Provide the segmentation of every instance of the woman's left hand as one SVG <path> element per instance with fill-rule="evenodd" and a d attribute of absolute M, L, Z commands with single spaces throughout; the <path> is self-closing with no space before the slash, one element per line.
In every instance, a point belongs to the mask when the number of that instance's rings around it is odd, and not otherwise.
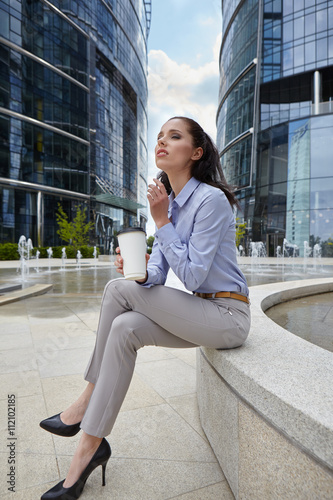
<path fill-rule="evenodd" d="M 124 275 L 123 263 L 123 258 L 121 257 L 120 248 L 121 247 L 117 247 L 116 250 L 116 254 L 117 254 L 116 258 L 114 262 L 114 266 L 116 267 L 116 272 L 118 272 L 120 274 Z M 147 252 L 145 255 L 146 263 L 146 269 L 150 258 L 150 256 Z M 146 272 L 146 276 L 144 279 L 140 280 L 135 280 L 140 283 L 144 283 L 147 279 L 147 274 Z"/>
<path fill-rule="evenodd" d="M 150 211 L 156 225 L 158 229 L 163 226 L 169 223 L 170 221 L 168 217 L 169 198 L 163 183 L 156 179 L 152 179 L 156 184 L 149 184 L 147 197 L 150 205 Z"/>
<path fill-rule="evenodd" d="M 116 272 L 117 272 L 123 275 L 124 274 L 123 269 L 123 259 L 121 256 L 120 252 L 120 248 L 118 246 L 116 249 L 116 254 L 117 254 L 116 258 L 114 262 L 114 266 L 116 267 Z"/>

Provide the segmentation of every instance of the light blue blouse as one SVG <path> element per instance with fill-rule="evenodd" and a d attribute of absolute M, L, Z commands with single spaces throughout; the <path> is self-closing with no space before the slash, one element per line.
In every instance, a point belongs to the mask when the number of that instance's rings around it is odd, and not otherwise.
<path fill-rule="evenodd" d="M 165 283 L 168 271 L 170 267 L 189 291 L 212 293 L 220 291 L 238 292 L 248 296 L 248 289 L 245 277 L 240 270 L 237 263 L 235 239 L 235 221 L 232 209 L 224 193 L 219 189 L 201 182 L 192 177 L 187 183 L 176 198 L 172 192 L 169 197 L 170 202 L 168 216 L 172 222 L 162 227 L 156 231 L 151 257 L 148 263 L 148 280 L 142 285 L 148 287 Z"/>

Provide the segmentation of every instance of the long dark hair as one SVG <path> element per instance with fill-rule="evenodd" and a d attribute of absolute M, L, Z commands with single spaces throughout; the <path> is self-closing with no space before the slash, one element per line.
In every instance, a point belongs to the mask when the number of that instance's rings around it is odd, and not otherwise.
<path fill-rule="evenodd" d="M 175 119 L 183 120 L 186 123 L 188 131 L 192 137 L 194 148 L 203 148 L 203 154 L 201 158 L 193 162 L 191 176 L 200 181 L 218 188 L 222 190 L 226 196 L 231 206 L 239 206 L 238 201 L 234 194 L 232 187 L 227 183 L 222 170 L 218 151 L 212 140 L 197 122 L 187 117 L 178 116 L 169 119 L 168 121 Z M 159 180 L 163 183 L 169 195 L 172 190 L 167 174 L 165 172 L 161 171 L 158 175 Z"/>

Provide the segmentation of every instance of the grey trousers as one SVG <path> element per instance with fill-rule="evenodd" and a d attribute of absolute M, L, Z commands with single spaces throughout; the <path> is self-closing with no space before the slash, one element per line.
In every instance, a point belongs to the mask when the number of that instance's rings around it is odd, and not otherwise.
<path fill-rule="evenodd" d="M 220 349 L 239 347 L 246 339 L 250 326 L 250 309 L 247 303 L 229 298 L 203 299 L 176 289 L 160 285 L 149 288 L 143 287 L 136 283 L 120 278 L 109 282 L 104 289 L 95 346 L 85 373 L 85 380 L 96 384 L 80 427 L 88 434 L 98 437 L 104 437 L 110 433 L 128 389 L 133 373 L 138 349 L 148 345 L 176 348 L 185 348 L 203 346 Z"/>

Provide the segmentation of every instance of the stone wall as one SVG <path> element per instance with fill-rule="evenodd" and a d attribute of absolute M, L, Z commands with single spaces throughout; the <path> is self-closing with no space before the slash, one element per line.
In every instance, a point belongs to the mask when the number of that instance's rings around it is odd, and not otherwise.
<path fill-rule="evenodd" d="M 252 324 L 250 335 L 242 347 L 230 350 L 198 349 L 197 378 L 198 401 L 202 426 L 223 470 L 236 499 L 257 500 L 284 499 L 297 500 L 332 499 L 333 486 L 333 353 L 324 350 L 296 336 L 277 325 L 264 314 L 264 310 L 278 303 L 295 298 L 333 290 L 333 279 L 329 278 L 291 282 L 287 282 L 251 287 L 251 302 Z"/>

